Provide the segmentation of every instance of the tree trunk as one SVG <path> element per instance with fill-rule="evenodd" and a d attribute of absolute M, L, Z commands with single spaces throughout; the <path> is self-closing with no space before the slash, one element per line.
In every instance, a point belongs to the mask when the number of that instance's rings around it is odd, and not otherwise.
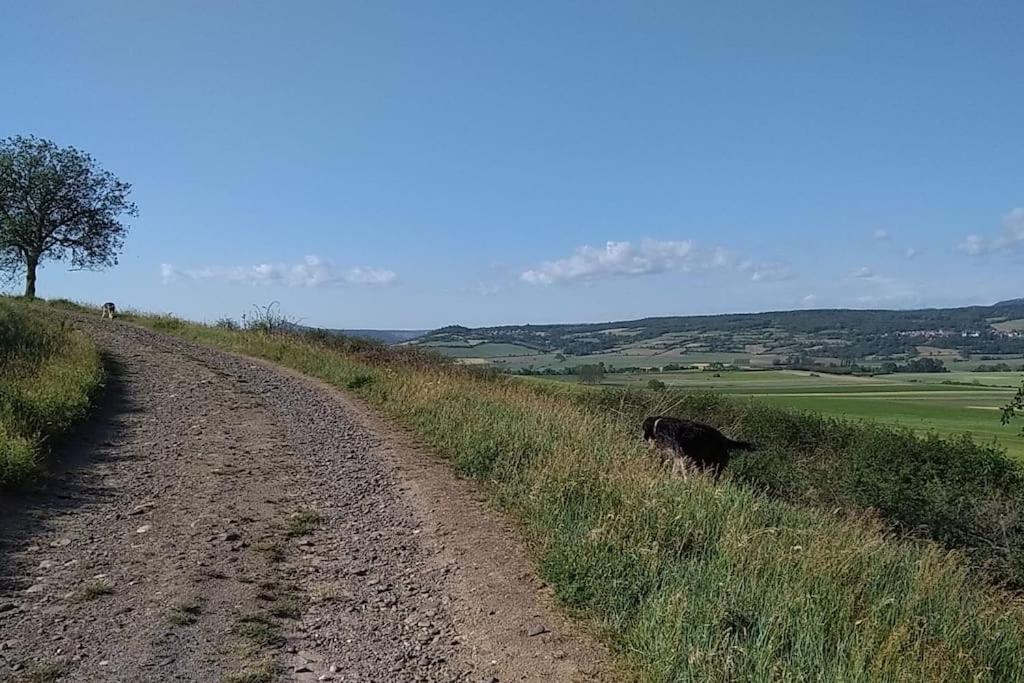
<path fill-rule="evenodd" d="M 25 297 L 31 299 L 35 298 L 36 294 L 36 272 L 38 263 L 37 259 L 29 259 L 26 264 L 26 278 Z"/>

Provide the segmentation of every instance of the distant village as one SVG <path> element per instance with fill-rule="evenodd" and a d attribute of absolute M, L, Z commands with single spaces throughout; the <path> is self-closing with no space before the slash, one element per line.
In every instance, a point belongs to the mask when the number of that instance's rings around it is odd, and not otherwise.
<path fill-rule="evenodd" d="M 880 336 L 887 337 L 944 337 L 979 338 L 983 335 L 1007 338 L 1020 338 L 1024 335 L 1021 331 L 1015 330 L 1002 330 L 995 328 L 990 328 L 984 331 L 976 330 L 965 330 L 943 329 L 898 331 L 885 333 Z"/>

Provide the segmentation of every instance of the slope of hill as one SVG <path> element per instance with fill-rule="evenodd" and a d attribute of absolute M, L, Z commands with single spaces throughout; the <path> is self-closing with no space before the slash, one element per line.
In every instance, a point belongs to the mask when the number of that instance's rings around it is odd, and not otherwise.
<path fill-rule="evenodd" d="M 319 330 L 330 334 L 374 340 L 387 344 L 400 344 L 421 337 L 429 332 L 425 330 L 399 330 L 377 329 L 343 329 L 319 328 L 296 324 L 291 327 L 304 330 Z"/>
<path fill-rule="evenodd" d="M 412 341 L 460 357 L 488 357 L 497 345 L 519 349 L 520 353 L 582 355 L 625 353 L 629 355 L 732 354 L 771 357 L 809 356 L 853 360 L 868 358 L 901 358 L 930 353 L 929 349 L 940 349 L 934 354 L 1024 354 L 1024 334 L 1013 325 L 1000 324 L 1024 319 L 1024 300 L 1016 299 L 989 306 L 937 309 L 899 310 L 868 310 L 828 309 L 675 317 L 658 317 L 602 323 L 539 325 L 515 325 L 480 328 L 453 326 L 441 328 Z"/>
<path fill-rule="evenodd" d="M 417 338 L 427 333 L 427 330 L 392 330 L 370 329 L 341 329 L 339 330 L 329 330 L 342 335 L 376 340 L 388 344 L 397 344 Z"/>

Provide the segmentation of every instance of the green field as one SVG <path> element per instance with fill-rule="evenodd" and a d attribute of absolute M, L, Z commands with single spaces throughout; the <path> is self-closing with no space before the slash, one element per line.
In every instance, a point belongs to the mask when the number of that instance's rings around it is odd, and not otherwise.
<path fill-rule="evenodd" d="M 628 353 L 624 352 L 593 354 L 582 356 L 570 356 L 559 359 L 559 354 L 543 353 L 522 345 L 490 342 L 476 345 L 450 345 L 424 344 L 423 346 L 448 357 L 473 361 L 482 361 L 504 371 L 513 372 L 526 368 L 540 369 L 551 368 L 558 369 L 586 364 L 604 363 L 615 367 L 660 367 L 670 364 L 690 365 L 700 363 L 719 362 L 746 365 L 750 354 L 722 352 L 701 352 L 681 353 L 677 350 L 662 353 L 640 349 Z"/>
<path fill-rule="evenodd" d="M 605 378 L 606 385 L 642 385 L 655 378 L 674 388 L 712 391 L 764 401 L 777 405 L 855 419 L 870 419 L 948 435 L 969 432 L 981 443 L 997 443 L 1015 457 L 1024 459 L 1024 439 L 1019 434 L 1019 427 L 1001 425 L 999 408 L 1005 404 L 1021 381 L 1022 373 L 981 373 L 971 371 L 979 365 L 1006 362 L 1019 366 L 1021 357 L 946 360 L 951 373 L 902 374 L 879 377 L 842 376 L 787 370 L 678 371 L 674 372 L 610 373 Z M 745 367 L 750 354 L 715 352 L 683 353 L 678 349 L 662 352 L 638 346 L 609 353 L 562 357 L 554 353 L 541 353 L 524 345 L 488 342 L 476 344 L 429 345 L 431 349 L 466 363 L 485 364 L 507 372 L 524 370 L 562 369 L 603 362 L 606 366 L 652 368 L 671 364 L 689 365 L 716 361 Z M 575 375 L 544 377 L 554 381 L 577 382 Z"/>
<path fill-rule="evenodd" d="M 446 356 L 477 364 L 486 363 L 506 372 L 515 372 L 529 367 L 538 371 L 550 368 L 555 370 L 602 362 L 615 367 L 639 367 L 643 368 L 662 367 L 670 364 L 689 365 L 714 362 L 720 362 L 744 368 L 751 364 L 751 353 L 716 351 L 691 351 L 677 347 L 661 349 L 638 343 L 602 353 L 596 353 L 579 356 L 564 356 L 555 352 L 543 352 L 522 344 L 473 340 L 469 342 L 424 342 L 421 346 Z M 978 366 L 1004 362 L 1014 367 L 1024 365 L 1024 357 L 1006 354 L 980 357 L 960 358 L 948 353 L 924 354 L 942 358 L 953 373 L 970 372 Z M 973 376 L 962 381 L 970 381 L 977 377 Z"/>
<path fill-rule="evenodd" d="M 993 323 L 992 327 L 1001 331 L 1024 331 L 1024 319 L 1016 319 Z"/>
<path fill-rule="evenodd" d="M 1024 358 L 1014 355 L 1000 355 L 994 356 L 975 357 L 957 360 L 945 360 L 946 367 L 955 372 L 960 371 L 972 371 L 980 365 L 990 365 L 1003 362 L 1010 364 L 1014 368 L 1018 368 L 1024 365 Z"/>
<path fill-rule="evenodd" d="M 424 347 L 449 357 L 458 358 L 472 358 L 487 359 L 493 362 L 502 362 L 506 359 L 515 359 L 521 357 L 539 355 L 536 350 L 522 345 L 505 343 L 486 342 L 481 344 L 469 345 L 445 345 L 425 344 Z"/>
<path fill-rule="evenodd" d="M 1020 436 L 1020 426 L 1001 426 L 999 409 L 1012 396 L 1022 377 L 1021 373 L 990 373 L 958 372 L 927 374 L 903 374 L 880 377 L 848 377 L 787 370 L 750 371 L 737 370 L 720 372 L 690 371 L 667 373 L 620 374 L 605 375 L 605 385 L 644 385 L 651 379 L 659 379 L 673 388 L 710 391 L 762 401 L 777 405 L 853 419 L 870 419 L 948 435 L 969 432 L 981 443 L 997 443 L 1013 456 L 1024 459 L 1024 437 Z M 578 381 L 574 376 L 544 378 L 572 382 Z"/>

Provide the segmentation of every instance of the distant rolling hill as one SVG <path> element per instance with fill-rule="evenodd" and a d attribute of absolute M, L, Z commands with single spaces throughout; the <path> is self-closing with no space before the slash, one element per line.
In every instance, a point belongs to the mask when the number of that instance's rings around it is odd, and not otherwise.
<path fill-rule="evenodd" d="M 428 332 L 427 330 L 388 330 L 366 329 L 344 329 L 337 331 L 342 334 L 348 336 L 371 339 L 383 342 L 389 344 L 397 344 L 411 340 L 422 336 Z"/>
<path fill-rule="evenodd" d="M 540 325 L 513 325 L 477 328 L 450 325 L 406 340 L 455 357 L 521 364 L 534 355 L 537 363 L 548 364 L 552 354 L 568 356 L 623 356 L 667 360 L 672 357 L 744 356 L 754 365 L 788 357 L 803 356 L 849 360 L 869 358 L 903 358 L 919 355 L 942 355 L 966 357 L 976 354 L 1024 355 L 1024 299 L 1014 299 L 987 306 L 937 309 L 893 310 L 821 309 L 742 314 L 660 317 L 598 323 Z"/>
<path fill-rule="evenodd" d="M 298 325 L 295 327 L 309 330 L 320 329 L 328 333 L 373 340 L 389 344 L 400 344 L 427 334 L 429 330 L 396 330 L 374 329 L 340 329 L 320 328 Z"/>

